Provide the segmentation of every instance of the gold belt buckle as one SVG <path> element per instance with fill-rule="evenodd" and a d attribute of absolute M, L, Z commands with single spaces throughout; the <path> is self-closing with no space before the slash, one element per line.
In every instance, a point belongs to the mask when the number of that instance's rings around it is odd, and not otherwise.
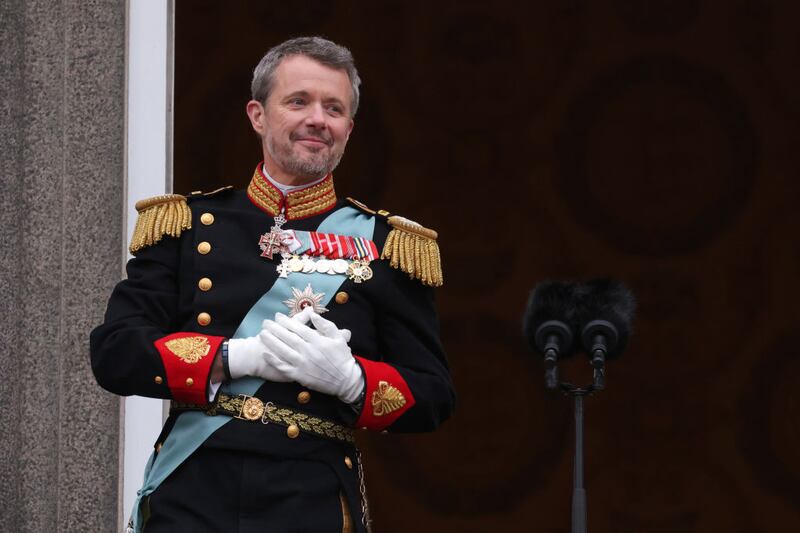
<path fill-rule="evenodd" d="M 253 421 L 261 419 L 265 412 L 265 407 L 263 402 L 258 398 L 250 396 L 244 394 L 240 394 L 239 397 L 242 403 L 238 415 L 234 418 L 237 418 L 249 421 Z"/>
<path fill-rule="evenodd" d="M 265 403 L 256 397 L 240 394 L 239 398 L 241 402 L 241 407 L 238 415 L 234 416 L 236 418 L 249 421 L 255 421 L 260 420 L 263 424 L 267 425 L 270 421 L 268 417 L 268 409 L 274 407 L 274 403 L 270 402 Z"/>

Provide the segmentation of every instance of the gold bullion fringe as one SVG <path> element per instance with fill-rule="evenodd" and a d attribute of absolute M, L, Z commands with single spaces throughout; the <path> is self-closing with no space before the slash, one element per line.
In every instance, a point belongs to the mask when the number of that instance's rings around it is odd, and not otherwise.
<path fill-rule="evenodd" d="M 436 239 L 439 235 L 434 231 L 399 216 L 390 216 L 387 221 L 393 228 L 389 233 L 382 252 L 381 259 L 389 259 L 391 267 L 400 269 L 412 278 L 420 280 L 423 284 L 435 287 L 441 286 L 443 282 L 443 276 L 440 253 Z"/>
<path fill-rule="evenodd" d="M 166 235 L 173 237 L 179 237 L 183 230 L 191 229 L 191 213 L 184 196 L 176 194 L 169 194 L 138 201 L 135 206 L 139 214 L 129 248 L 132 255 L 142 249 L 158 242 Z"/>

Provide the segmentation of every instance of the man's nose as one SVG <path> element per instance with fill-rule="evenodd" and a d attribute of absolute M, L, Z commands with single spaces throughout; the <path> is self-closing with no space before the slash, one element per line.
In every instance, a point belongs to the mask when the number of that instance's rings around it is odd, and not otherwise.
<path fill-rule="evenodd" d="M 325 113 L 323 107 L 321 103 L 315 103 L 308 107 L 309 112 L 306 117 L 306 124 L 315 128 L 325 128 L 326 124 L 326 118 Z"/>

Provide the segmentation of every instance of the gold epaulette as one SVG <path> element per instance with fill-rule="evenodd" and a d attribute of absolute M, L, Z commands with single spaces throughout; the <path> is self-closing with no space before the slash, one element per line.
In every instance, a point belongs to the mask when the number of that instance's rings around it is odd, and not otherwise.
<path fill-rule="evenodd" d="M 135 205 L 138 212 L 138 216 L 129 249 L 132 254 L 142 249 L 158 242 L 166 235 L 173 237 L 179 237 L 184 229 L 191 229 L 191 213 L 185 196 L 177 194 L 166 194 L 138 201 Z"/>
<path fill-rule="evenodd" d="M 425 285 L 436 287 L 443 285 L 443 276 L 439 248 L 436 240 L 438 236 L 436 231 L 426 228 L 417 223 L 399 216 L 388 216 L 387 221 L 393 227 L 387 238 L 381 255 L 381 259 L 389 259 L 391 267 L 398 268 L 407 273 L 413 278 L 418 279 Z"/>
<path fill-rule="evenodd" d="M 381 254 L 381 259 L 388 259 L 391 267 L 400 269 L 412 278 L 420 280 L 423 284 L 435 287 L 442 286 L 443 280 L 440 252 L 436 240 L 438 236 L 437 232 L 400 216 L 392 215 L 383 210 L 375 211 L 370 209 L 362 203 L 351 198 L 346 199 L 363 211 L 385 218 L 392 228 L 388 235 Z"/>

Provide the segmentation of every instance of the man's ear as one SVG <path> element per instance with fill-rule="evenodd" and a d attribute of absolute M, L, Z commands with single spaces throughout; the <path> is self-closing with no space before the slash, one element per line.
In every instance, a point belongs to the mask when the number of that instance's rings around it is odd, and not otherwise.
<path fill-rule="evenodd" d="M 265 133 L 264 128 L 263 120 L 266 112 L 263 105 L 259 102 L 255 100 L 250 100 L 246 105 L 246 113 L 250 121 L 252 129 L 261 136 Z"/>
<path fill-rule="evenodd" d="M 349 137 L 354 127 L 354 121 L 355 120 L 351 119 L 347 130 L 347 137 L 349 140 Z"/>

